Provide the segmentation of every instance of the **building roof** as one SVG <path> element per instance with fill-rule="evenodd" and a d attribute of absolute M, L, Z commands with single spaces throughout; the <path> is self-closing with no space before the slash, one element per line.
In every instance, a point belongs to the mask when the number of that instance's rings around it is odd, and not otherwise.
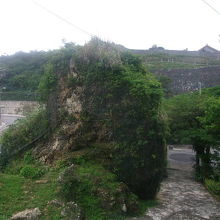
<path fill-rule="evenodd" d="M 219 53 L 220 51 L 216 50 L 217 49 L 210 47 L 207 43 L 207 45 L 200 49 L 199 52 L 204 52 L 215 53 Z"/>

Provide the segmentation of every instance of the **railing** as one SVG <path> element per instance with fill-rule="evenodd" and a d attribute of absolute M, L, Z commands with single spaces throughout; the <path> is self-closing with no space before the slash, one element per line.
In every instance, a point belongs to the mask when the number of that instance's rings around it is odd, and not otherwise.
<path fill-rule="evenodd" d="M 13 159 L 16 155 L 21 154 L 21 153 L 26 151 L 32 148 L 34 144 L 35 144 L 45 136 L 49 133 L 49 129 L 46 129 L 45 131 L 40 134 L 40 135 L 30 142 L 20 147 L 13 151 L 8 152 L 3 150 L 5 149 L 0 145 L 0 170 L 7 164 L 9 160 Z"/>
<path fill-rule="evenodd" d="M 14 101 L 38 101 L 40 96 L 40 94 L 36 92 L 19 91 L 15 92 L 0 92 L 0 100 L 5 101 L 9 101 L 7 100 Z"/>
<path fill-rule="evenodd" d="M 8 126 L 8 129 L 5 129 L 1 135 L 1 142 L 2 146 L 0 146 L 0 169 L 6 165 L 13 157 L 26 151 L 32 148 L 36 143 L 37 142 L 44 137 L 49 133 L 50 129 L 48 125 L 47 112 L 43 109 L 38 110 L 34 112 L 32 113 L 34 114 L 29 115 L 23 119 L 16 122 L 11 125 Z"/>

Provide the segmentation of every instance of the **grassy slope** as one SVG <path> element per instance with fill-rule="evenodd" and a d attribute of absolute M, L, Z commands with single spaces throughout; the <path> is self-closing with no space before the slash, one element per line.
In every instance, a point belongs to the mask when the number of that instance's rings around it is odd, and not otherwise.
<path fill-rule="evenodd" d="M 63 161 L 57 161 L 57 165 L 54 167 L 45 167 L 31 158 L 30 154 L 26 152 L 26 156 L 18 158 L 10 162 L 3 173 L 0 173 L 0 220 L 10 219 L 11 216 L 16 213 L 26 209 L 38 207 L 42 213 L 40 220 L 62 219 L 61 212 L 64 207 L 56 207 L 53 205 L 47 203 L 50 201 L 56 199 L 63 202 L 65 191 L 68 189 L 65 184 L 60 186 L 57 181 L 59 175 L 69 165 L 64 165 Z M 74 188 L 74 197 L 79 205 L 82 207 L 88 220 L 121 220 L 126 219 L 126 216 L 118 213 L 117 203 L 115 209 L 111 210 L 103 209 L 102 205 L 104 201 L 99 196 L 99 192 L 96 196 L 96 191 L 105 192 L 108 200 L 108 197 L 120 197 L 122 194 L 117 191 L 120 184 L 115 178 L 113 174 L 105 172 L 101 165 L 97 165 L 85 162 L 79 162 L 74 172 L 77 176 L 79 178 L 80 184 L 76 184 Z M 29 178 L 21 176 L 21 172 L 22 168 L 31 166 L 34 169 L 44 169 L 44 173 L 41 177 Z M 143 214 L 147 208 L 157 205 L 157 200 L 150 200 L 148 201 L 139 201 L 139 215 Z M 39 180 L 47 180 L 47 183 L 39 183 Z M 72 192 L 68 190 L 67 193 Z"/>
<path fill-rule="evenodd" d="M 34 208 L 38 207 L 42 212 L 41 219 L 61 219 L 60 213 L 60 209 L 56 207 L 46 204 L 50 201 L 57 198 L 57 182 L 56 184 L 57 172 L 51 171 L 41 178 L 49 181 L 46 183 L 37 183 L 36 180 L 29 179 L 25 179 L 25 178 L 18 175 L 5 174 L 1 173 L 0 176 L 0 220 L 9 219 L 13 214 L 17 212 L 22 211 L 28 208 Z"/>
<path fill-rule="evenodd" d="M 220 60 L 217 58 L 197 56 L 183 55 L 177 55 L 161 54 L 157 53 L 159 54 L 148 54 L 142 55 L 142 58 L 148 70 L 153 72 L 159 70 L 183 69 L 187 69 L 200 68 L 210 66 L 220 65 Z"/>

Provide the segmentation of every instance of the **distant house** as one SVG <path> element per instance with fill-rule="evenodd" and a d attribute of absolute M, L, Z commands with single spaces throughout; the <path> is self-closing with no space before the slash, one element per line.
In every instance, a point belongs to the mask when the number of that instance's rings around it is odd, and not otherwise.
<path fill-rule="evenodd" d="M 220 53 L 220 51 L 217 50 L 213 48 L 208 45 L 205 46 L 199 50 L 199 52 L 208 53 Z"/>
<path fill-rule="evenodd" d="M 162 47 L 158 47 L 157 45 L 153 45 L 150 49 L 149 47 L 149 51 L 160 52 L 164 51 L 165 49 Z"/>

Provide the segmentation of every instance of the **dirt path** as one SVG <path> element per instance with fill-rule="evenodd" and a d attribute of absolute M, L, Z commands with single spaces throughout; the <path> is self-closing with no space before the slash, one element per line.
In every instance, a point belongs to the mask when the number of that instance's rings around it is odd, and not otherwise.
<path fill-rule="evenodd" d="M 152 208 L 147 211 L 143 217 L 139 218 L 132 218 L 138 220 L 207 220 L 205 219 L 214 220 L 220 220 L 220 203 L 213 198 L 207 191 L 204 186 L 194 180 L 191 167 L 190 165 L 190 161 L 185 159 L 187 152 L 178 151 L 178 155 L 174 150 L 169 154 L 176 154 L 178 160 L 172 160 L 170 164 L 171 164 L 172 168 L 168 169 L 168 177 L 162 184 L 161 189 L 158 196 L 160 203 L 157 207 Z M 183 153 L 185 155 L 183 160 L 177 161 L 180 159 L 179 154 Z M 174 156 L 170 158 L 175 158 Z"/>

